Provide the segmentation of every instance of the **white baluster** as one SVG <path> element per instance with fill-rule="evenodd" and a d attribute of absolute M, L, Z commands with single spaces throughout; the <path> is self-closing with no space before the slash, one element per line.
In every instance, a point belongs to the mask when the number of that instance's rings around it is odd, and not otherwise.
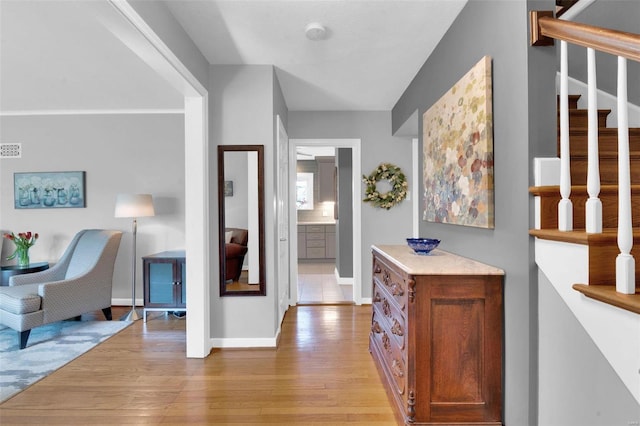
<path fill-rule="evenodd" d="M 568 91 L 568 74 L 567 43 L 561 40 L 560 105 L 560 157 L 561 161 L 560 176 L 560 189 L 561 199 L 558 206 L 558 229 L 561 231 L 571 231 L 573 228 L 573 212 L 572 203 L 570 199 L 571 189 L 570 164 L 569 133 Z"/>
<path fill-rule="evenodd" d="M 598 128 L 597 91 L 596 71 L 595 50 L 591 48 L 587 48 L 588 64 L 588 158 L 587 181 L 587 190 L 589 197 L 586 203 L 586 233 L 602 233 L 602 204 L 600 199 L 598 198 L 600 190 L 599 156 L 598 145 Z"/>
<path fill-rule="evenodd" d="M 635 294 L 635 260 L 630 253 L 633 245 L 633 237 L 631 203 L 630 176 L 629 141 L 627 99 L 627 70 L 626 59 L 618 56 L 617 108 L 618 112 L 618 177 L 619 195 L 618 232 L 617 239 L 620 252 L 616 259 L 616 291 L 625 294 Z"/>

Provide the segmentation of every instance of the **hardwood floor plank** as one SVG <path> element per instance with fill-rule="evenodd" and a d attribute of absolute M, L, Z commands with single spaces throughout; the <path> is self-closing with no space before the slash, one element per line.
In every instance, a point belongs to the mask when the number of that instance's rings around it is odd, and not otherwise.
<path fill-rule="evenodd" d="M 146 324 L 139 321 L 24 391 L 0 405 L 0 425 L 35 424 L 95 425 L 104 424 L 212 424 L 371 425 L 396 425 L 389 402 L 368 350 L 368 337 L 371 315 L 371 307 L 348 306 L 306 306 L 293 308 L 286 314 L 278 349 L 215 349 L 205 360 L 185 358 L 185 320 L 161 313 L 152 315 Z M 114 319 L 124 314 L 128 309 L 114 310 Z M 96 313 L 94 319 L 104 319 Z"/>

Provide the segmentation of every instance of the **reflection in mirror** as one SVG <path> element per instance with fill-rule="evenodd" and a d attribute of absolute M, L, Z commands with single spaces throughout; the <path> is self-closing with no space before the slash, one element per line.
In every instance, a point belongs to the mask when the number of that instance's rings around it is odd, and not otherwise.
<path fill-rule="evenodd" d="M 313 173 L 297 173 L 296 188 L 296 206 L 298 210 L 314 210 L 313 187 Z"/>
<path fill-rule="evenodd" d="M 218 196 L 219 204 L 220 296 L 235 295 L 241 296 L 266 294 L 264 250 L 264 150 L 262 145 L 220 145 L 218 149 Z"/>

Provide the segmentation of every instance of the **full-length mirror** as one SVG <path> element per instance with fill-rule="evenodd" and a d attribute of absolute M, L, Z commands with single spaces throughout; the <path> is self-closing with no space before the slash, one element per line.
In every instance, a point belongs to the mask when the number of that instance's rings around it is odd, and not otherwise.
<path fill-rule="evenodd" d="M 264 230 L 264 151 L 263 145 L 220 145 L 218 149 L 218 198 L 219 202 L 220 296 L 233 295 L 237 296 L 266 295 L 265 275 Z"/>

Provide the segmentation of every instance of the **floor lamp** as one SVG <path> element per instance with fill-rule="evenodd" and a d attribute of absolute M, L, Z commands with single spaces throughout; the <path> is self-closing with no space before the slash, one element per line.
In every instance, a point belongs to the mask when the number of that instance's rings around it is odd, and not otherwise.
<path fill-rule="evenodd" d="M 136 262 L 137 264 L 136 253 L 137 218 L 142 217 L 154 216 L 154 209 L 151 194 L 118 194 L 116 200 L 115 213 L 115 217 L 124 217 L 133 219 L 132 226 L 132 308 L 130 312 L 121 318 L 122 321 L 135 321 L 141 318 L 135 308 L 136 295 Z"/>

